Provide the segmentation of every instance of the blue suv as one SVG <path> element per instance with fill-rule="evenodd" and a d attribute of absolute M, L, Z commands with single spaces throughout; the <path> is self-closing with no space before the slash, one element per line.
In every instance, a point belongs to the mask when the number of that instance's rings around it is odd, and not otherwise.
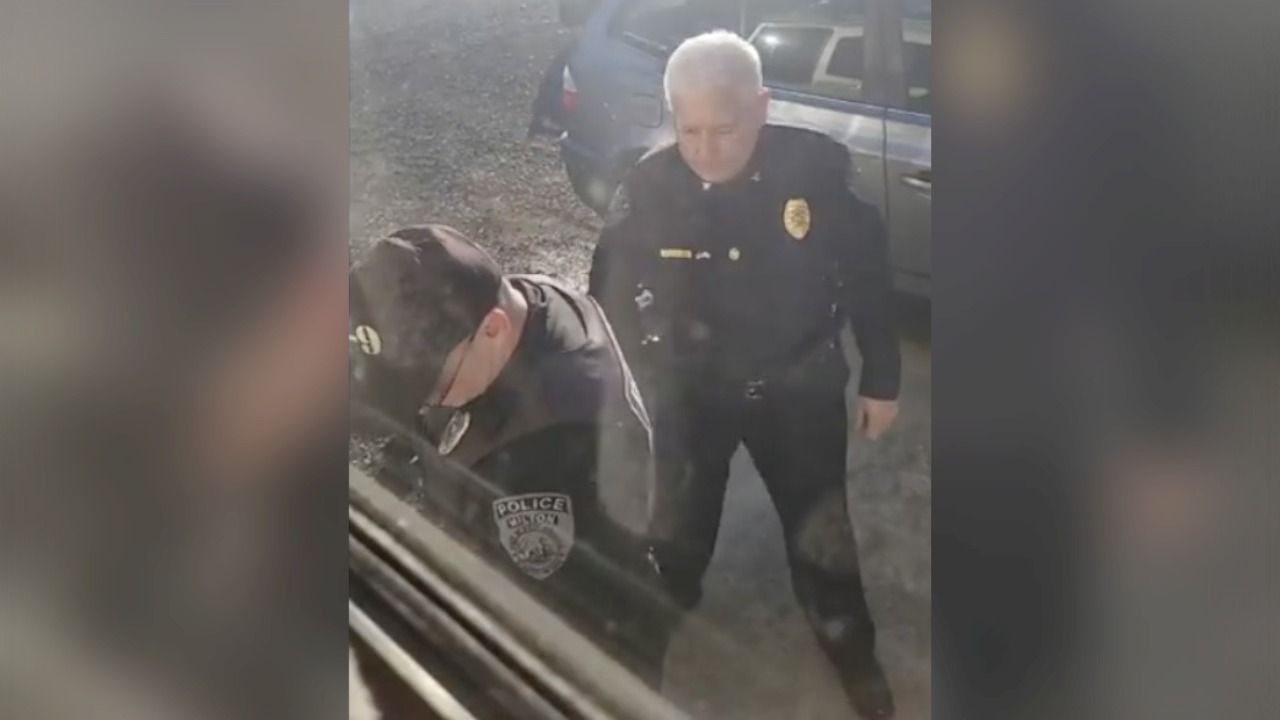
<path fill-rule="evenodd" d="M 580 29 L 580 38 L 549 67 L 535 103 L 531 133 L 556 136 L 568 177 L 581 201 L 602 213 L 623 176 L 648 149 L 674 138 L 671 114 L 665 102 L 662 81 L 667 56 L 684 39 L 712 29 L 732 29 L 753 43 L 761 55 L 766 83 L 772 91 L 771 122 L 813 128 L 845 142 L 856 161 L 860 196 L 880 207 L 888 228 L 896 283 L 903 292 L 928 296 L 931 290 L 931 0 L 560 0 L 561 22 Z"/>

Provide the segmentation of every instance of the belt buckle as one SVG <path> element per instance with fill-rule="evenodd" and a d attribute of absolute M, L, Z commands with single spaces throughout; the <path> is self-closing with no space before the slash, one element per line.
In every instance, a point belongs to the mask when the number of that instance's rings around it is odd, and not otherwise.
<path fill-rule="evenodd" d="M 757 400 L 763 397 L 766 384 L 764 380 L 754 380 L 745 383 L 744 396 L 750 400 Z"/>

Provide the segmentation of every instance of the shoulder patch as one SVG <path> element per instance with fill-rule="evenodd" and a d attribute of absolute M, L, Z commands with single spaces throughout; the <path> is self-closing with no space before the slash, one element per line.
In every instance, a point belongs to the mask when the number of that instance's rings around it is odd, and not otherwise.
<path fill-rule="evenodd" d="M 557 493 L 533 493 L 500 498 L 493 502 L 493 517 L 498 529 L 500 541 L 515 564 L 526 574 L 538 580 L 544 580 L 560 569 L 567 560 L 575 539 L 575 526 L 572 500 L 568 495 Z"/>

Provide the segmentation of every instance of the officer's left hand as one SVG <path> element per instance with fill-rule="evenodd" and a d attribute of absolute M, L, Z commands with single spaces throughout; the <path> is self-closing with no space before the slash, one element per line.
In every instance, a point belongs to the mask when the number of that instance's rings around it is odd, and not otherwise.
<path fill-rule="evenodd" d="M 859 403 L 856 428 L 859 433 L 872 440 L 877 439 L 890 429 L 898 413 L 898 402 L 894 400 L 884 400 L 862 397 Z"/>

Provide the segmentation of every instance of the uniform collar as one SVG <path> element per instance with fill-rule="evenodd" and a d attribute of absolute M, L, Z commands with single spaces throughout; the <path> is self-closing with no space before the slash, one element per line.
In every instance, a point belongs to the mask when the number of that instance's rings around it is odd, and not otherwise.
<path fill-rule="evenodd" d="M 761 131 L 751 158 L 741 174 L 728 182 L 715 184 L 704 182 L 685 162 L 681 161 L 694 187 L 699 190 L 704 192 L 716 187 L 730 189 L 761 182 L 766 176 L 764 157 L 766 153 L 765 146 L 769 139 L 769 127 L 767 124 Z"/>

